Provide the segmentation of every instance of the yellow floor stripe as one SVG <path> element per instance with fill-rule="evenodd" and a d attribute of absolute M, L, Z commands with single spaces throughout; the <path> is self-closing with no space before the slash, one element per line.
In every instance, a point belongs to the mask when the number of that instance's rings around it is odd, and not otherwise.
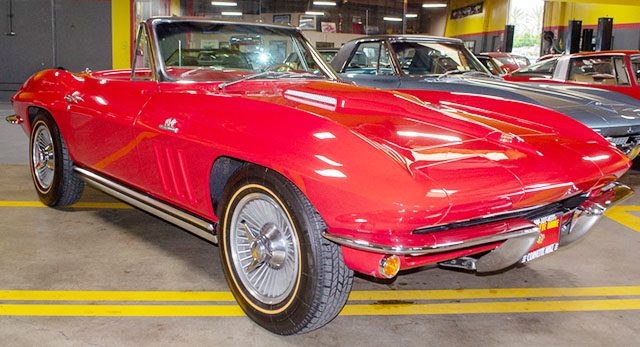
<path fill-rule="evenodd" d="M 613 300 L 580 300 L 558 301 L 533 301 L 499 302 L 461 303 L 421 304 L 389 304 L 367 305 L 346 305 L 340 315 L 421 315 L 454 314 L 499 313 L 553 312 L 590 311 L 631 310 L 640 310 L 640 299 L 615 299 Z"/>
<path fill-rule="evenodd" d="M 101 209 L 131 209 L 132 207 L 128 205 L 123 203 L 113 202 L 79 202 L 75 204 L 68 207 L 69 208 L 78 208 Z M 0 201 L 0 207 L 47 207 L 47 206 L 38 201 Z"/>
<path fill-rule="evenodd" d="M 467 299 L 523 298 L 569 297 L 626 296 L 640 296 L 640 286 L 619 286 L 615 287 L 591 287 L 569 288 L 524 288 L 480 289 L 440 290 L 413 290 L 391 291 L 355 291 L 351 293 L 349 300 L 358 301 L 374 301 L 397 300 L 411 301 L 426 300 Z"/>
<path fill-rule="evenodd" d="M 605 212 L 605 216 L 621 224 L 638 232 L 640 232 L 640 218 L 627 212 L 634 211 L 640 211 L 640 206 L 614 206 Z"/>
<path fill-rule="evenodd" d="M 184 316 L 243 316 L 244 314 L 239 306 L 235 305 L 204 305 L 200 306 L 190 305 L 45 305 L 31 304 L 27 305 L 19 304 L 0 304 L 0 316 L 171 316 L 175 317 Z"/>
<path fill-rule="evenodd" d="M 611 311 L 616 310 L 640 310 L 640 299 L 615 299 L 613 300 L 585 300 L 551 301 L 486 302 L 474 303 L 409 304 L 379 304 L 347 305 L 340 314 L 345 316 L 414 315 L 470 314 L 489 313 L 520 313 L 543 312 Z M 2 304 L 0 308 L 0 316 L 169 316 L 173 317 L 196 316 L 243 316 L 242 310 L 236 305 L 74 305 Z"/>
<path fill-rule="evenodd" d="M 352 291 L 349 297 L 349 301 L 385 301 L 396 300 L 409 301 L 432 300 L 465 299 L 533 298 L 566 297 L 632 296 L 640 296 L 640 286 L 612 286 L 608 287 L 549 288 L 506 288 L 484 289 L 436 290 L 367 291 Z M 194 292 L 166 291 L 48 291 L 26 290 L 0 290 L 0 301 L 155 301 L 162 302 L 185 301 L 235 302 L 233 295 L 229 292 L 206 292 L 202 291 Z"/>
<path fill-rule="evenodd" d="M 168 302 L 175 301 L 197 301 L 236 302 L 231 292 L 190 292 L 168 291 L 43 291 L 21 290 L 0 290 L 0 301 L 164 301 Z"/>

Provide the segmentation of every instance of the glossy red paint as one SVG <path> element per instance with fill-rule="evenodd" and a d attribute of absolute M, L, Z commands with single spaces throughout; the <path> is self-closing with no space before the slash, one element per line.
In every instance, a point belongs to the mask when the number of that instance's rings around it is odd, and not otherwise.
<path fill-rule="evenodd" d="M 164 201 L 212 221 L 217 221 L 210 195 L 210 173 L 215 160 L 222 157 L 231 157 L 273 169 L 289 179 L 307 196 L 326 222 L 329 233 L 389 246 L 424 246 L 453 241 L 460 241 L 507 230 L 505 223 L 452 231 L 417 235 L 411 232 L 417 228 L 469 219 L 552 202 L 601 187 L 613 181 L 628 169 L 629 163 L 625 156 L 585 126 L 552 111 L 517 102 L 443 92 L 409 91 L 414 95 L 358 87 L 337 82 L 306 80 L 256 80 L 228 86 L 220 92 L 214 82 L 189 83 L 132 81 L 128 70 L 76 74 L 59 70 L 47 70 L 33 75 L 13 98 L 16 113 L 27 120 L 29 107 L 39 107 L 50 112 L 58 124 L 76 164 L 103 174 Z M 495 244 L 434 256 L 402 257 L 403 267 L 413 267 L 491 249 Z M 359 267 L 363 252 L 351 250 L 344 253 L 346 262 L 356 270 L 366 270 L 371 258 Z M 303 96 L 318 95 L 336 99 L 335 105 L 320 104 Z M 78 103 L 64 101 L 65 94 L 78 96 Z M 161 129 L 169 120 L 176 132 Z M 29 122 L 24 122 L 24 130 L 29 131 Z"/>
<path fill-rule="evenodd" d="M 554 59 L 558 59 L 559 63 L 554 71 L 553 75 L 545 77 L 523 74 L 521 74 L 515 71 L 510 74 L 503 76 L 503 79 L 514 82 L 533 82 L 585 86 L 613 91 L 628 95 L 640 100 L 640 72 L 633 70 L 633 65 L 630 58 L 640 56 L 640 51 L 623 51 L 616 51 L 585 52 L 568 55 L 556 55 L 550 56 L 543 60 Z M 569 64 L 571 59 L 578 58 L 587 58 L 610 57 L 612 56 L 620 56 L 624 58 L 625 66 L 625 72 L 629 78 L 629 85 L 610 85 L 586 82 L 568 80 L 568 70 L 559 68 L 559 64 Z"/>

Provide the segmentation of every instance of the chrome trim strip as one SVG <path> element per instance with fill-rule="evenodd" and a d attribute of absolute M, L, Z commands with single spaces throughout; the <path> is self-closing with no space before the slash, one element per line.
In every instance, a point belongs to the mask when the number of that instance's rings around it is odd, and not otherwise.
<path fill-rule="evenodd" d="M 131 205 L 156 216 L 164 220 L 180 227 L 202 238 L 214 243 L 218 243 L 217 236 L 213 234 L 215 230 L 214 223 L 205 220 L 180 210 L 149 196 L 140 193 L 83 168 L 74 167 L 74 171 L 81 175 L 87 183 L 100 190 Z"/>
<path fill-rule="evenodd" d="M 536 234 L 540 232 L 539 228 L 535 226 L 529 226 L 501 233 L 459 242 L 438 244 L 429 246 L 417 247 L 392 246 L 376 244 L 361 240 L 348 238 L 330 234 L 324 231 L 323 236 L 329 240 L 334 242 L 351 248 L 378 253 L 389 254 L 412 256 L 417 256 L 438 253 L 442 253 L 470 247 L 522 237 L 526 237 L 532 234 Z"/>

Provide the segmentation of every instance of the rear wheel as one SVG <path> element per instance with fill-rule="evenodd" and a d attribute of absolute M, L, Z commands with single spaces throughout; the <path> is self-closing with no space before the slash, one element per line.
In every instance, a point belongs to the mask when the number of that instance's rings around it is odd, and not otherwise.
<path fill-rule="evenodd" d="M 290 182 L 275 172 L 251 166 L 244 166 L 231 178 L 224 194 L 221 206 L 220 240 L 222 260 L 229 285 L 238 302 L 248 316 L 266 329 L 278 334 L 287 335 L 311 331 L 328 323 L 337 315 L 346 302 L 352 283 L 353 272 L 346 267 L 339 246 L 325 239 L 321 234 L 327 228 L 318 213 L 300 191 Z"/>
<path fill-rule="evenodd" d="M 68 151 L 57 125 L 51 116 L 43 111 L 38 111 L 31 126 L 30 145 L 30 166 L 33 182 L 41 201 L 48 206 L 64 206 L 73 204 L 80 199 L 84 186 L 82 179 L 73 171 L 73 165 L 69 156 Z"/>

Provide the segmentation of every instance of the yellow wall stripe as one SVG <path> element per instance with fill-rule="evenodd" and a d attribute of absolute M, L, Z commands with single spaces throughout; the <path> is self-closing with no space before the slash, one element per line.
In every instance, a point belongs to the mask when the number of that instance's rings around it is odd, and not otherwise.
<path fill-rule="evenodd" d="M 349 301 L 389 301 L 393 300 L 412 301 L 462 299 L 534 298 L 567 297 L 640 296 L 640 286 L 618 286 L 614 287 L 589 287 L 567 288 L 506 288 L 484 289 L 436 290 L 369 291 L 353 291 L 349 297 Z M 156 301 L 160 302 L 187 301 L 234 302 L 234 296 L 229 292 L 209 292 L 199 291 L 195 292 L 167 291 L 49 291 L 27 290 L 0 290 L 0 301 Z"/>
<path fill-rule="evenodd" d="M 179 16 L 181 15 L 180 8 L 180 0 L 171 0 L 170 5 L 170 15 L 175 16 Z"/>
<path fill-rule="evenodd" d="M 131 67 L 131 0 L 111 0 L 112 36 L 112 63 L 113 69 L 125 69 Z"/>
<path fill-rule="evenodd" d="M 488 313 L 511 313 L 556 312 L 600 311 L 623 310 L 640 310 L 640 299 L 613 299 L 611 300 L 578 300 L 544 301 L 490 302 L 466 303 L 418 304 L 379 304 L 347 305 L 340 314 L 346 316 L 405 315 L 471 314 Z M 0 309 L 0 316 L 142 316 L 146 317 L 155 316 L 185 317 L 190 316 L 216 317 L 223 316 L 240 316 L 244 315 L 239 306 L 233 305 L 95 305 L 1 304 Z"/>

